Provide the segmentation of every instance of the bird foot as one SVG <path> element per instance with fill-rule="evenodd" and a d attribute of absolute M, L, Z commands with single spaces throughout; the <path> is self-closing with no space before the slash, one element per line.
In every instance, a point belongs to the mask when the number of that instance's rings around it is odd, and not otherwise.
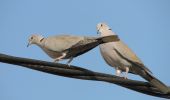
<path fill-rule="evenodd" d="M 70 67 L 70 63 L 65 64 L 69 67 Z"/>
<path fill-rule="evenodd" d="M 55 61 L 53 62 L 57 63 L 62 59 L 57 58 L 53 60 Z"/>
<path fill-rule="evenodd" d="M 122 78 L 127 79 L 128 79 L 126 76 Z"/>

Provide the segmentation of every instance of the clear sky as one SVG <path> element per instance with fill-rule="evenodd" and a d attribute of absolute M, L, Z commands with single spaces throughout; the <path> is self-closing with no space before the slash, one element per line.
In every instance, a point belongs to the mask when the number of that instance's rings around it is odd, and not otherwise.
<path fill-rule="evenodd" d="M 26 46 L 29 36 L 34 33 L 38 33 L 46 37 L 62 33 L 86 36 L 96 36 L 96 25 L 100 22 L 106 22 L 119 36 L 138 56 L 153 73 L 157 77 L 166 84 L 170 85 L 170 58 L 169 60 L 170 52 L 170 0 L 83 0 L 11 0 L 0 0 L 0 53 L 10 54 L 16 56 L 31 58 L 48 61 L 52 61 L 41 49 L 36 46 L 32 46 L 28 48 Z M 0 100 L 73 100 L 124 100 L 132 100 L 136 99 L 141 100 L 164 100 L 159 98 L 146 95 L 123 88 L 116 85 L 103 82 L 87 81 L 62 77 L 49 74 L 17 66 L 0 63 Z M 78 57 L 73 60 L 72 64 L 96 71 L 105 73 L 114 74 L 114 69 L 108 66 L 101 57 L 98 47 L 91 51 Z M 129 78 L 140 80 L 142 79 L 131 74 Z"/>

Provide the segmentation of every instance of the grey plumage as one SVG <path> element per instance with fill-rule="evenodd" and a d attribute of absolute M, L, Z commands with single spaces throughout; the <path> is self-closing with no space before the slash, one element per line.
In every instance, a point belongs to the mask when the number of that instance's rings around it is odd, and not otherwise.
<path fill-rule="evenodd" d="M 53 58 L 55 62 L 64 59 L 68 59 L 70 60 L 66 63 L 69 64 L 73 59 L 73 58 L 85 53 L 90 50 L 99 45 L 100 44 L 108 42 L 117 41 L 119 40 L 118 36 L 116 35 L 101 37 L 90 37 L 78 36 L 66 35 L 62 35 L 52 36 L 45 38 L 40 35 L 35 35 L 34 33 L 29 39 L 28 47 L 31 44 L 35 44 L 39 46 L 46 53 L 52 58 Z"/>
<path fill-rule="evenodd" d="M 142 62 L 128 46 L 120 40 L 120 41 L 106 43 L 99 46 L 100 48 L 101 53 L 104 59 L 107 63 L 108 64 L 116 69 L 116 74 L 119 76 L 122 71 L 125 72 L 126 72 L 126 74 L 125 78 L 127 78 L 127 76 L 128 72 L 139 75 L 148 81 L 154 86 L 158 88 L 158 89 L 164 93 L 170 92 L 169 91 L 166 85 L 160 81 L 155 77 L 152 74 L 152 73 Z M 114 31 L 113 33 L 112 31 L 108 25 L 104 23 L 99 23 L 97 26 L 97 30 L 100 35 L 103 36 L 115 35 Z"/>

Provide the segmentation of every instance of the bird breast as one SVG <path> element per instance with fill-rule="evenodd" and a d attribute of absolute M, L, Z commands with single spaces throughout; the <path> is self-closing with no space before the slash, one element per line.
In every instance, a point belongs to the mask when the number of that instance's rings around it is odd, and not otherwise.
<path fill-rule="evenodd" d="M 119 67 L 123 72 L 125 69 L 125 67 L 131 66 L 131 64 L 125 60 L 120 57 L 118 53 L 117 55 L 117 52 L 114 50 L 115 46 L 114 48 L 115 43 L 114 42 L 110 42 L 110 43 L 101 44 L 100 47 L 101 54 L 106 62 L 107 63 L 111 66 L 114 67 Z"/>
<path fill-rule="evenodd" d="M 62 53 L 49 50 L 47 48 L 43 48 L 41 47 L 42 50 L 49 56 L 54 59 L 59 57 L 63 54 Z"/>

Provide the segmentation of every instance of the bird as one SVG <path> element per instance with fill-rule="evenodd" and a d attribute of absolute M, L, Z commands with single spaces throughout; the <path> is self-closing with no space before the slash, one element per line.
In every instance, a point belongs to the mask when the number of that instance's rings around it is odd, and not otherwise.
<path fill-rule="evenodd" d="M 160 91 L 164 93 L 168 93 L 169 91 L 167 86 L 162 82 L 155 77 L 154 78 L 153 74 L 143 63 L 131 49 L 120 39 L 120 41 L 115 41 L 103 44 L 100 44 L 99 46 L 101 54 L 105 61 L 108 65 L 115 68 L 116 74 L 116 75 L 120 77 L 120 74 L 123 72 L 125 72 L 125 74 L 124 78 L 126 79 L 129 72 L 133 74 L 139 75 L 145 79 L 146 80 L 150 82 L 151 84 L 159 89 L 160 89 Z M 98 23 L 97 26 L 97 33 L 101 35 L 99 36 L 105 36 L 116 35 L 116 33 L 111 31 L 113 30 L 105 23 Z"/>
<path fill-rule="evenodd" d="M 64 59 L 70 59 L 67 61 L 67 65 L 70 65 L 70 63 L 73 59 L 74 58 L 82 54 L 87 52 L 100 44 L 108 42 L 117 41 L 119 41 L 119 39 L 117 35 L 108 36 L 102 37 L 93 37 L 81 36 L 67 35 L 60 35 L 50 36 L 46 38 L 41 35 L 37 34 L 32 34 L 29 38 L 27 47 L 28 47 L 33 44 L 37 45 L 38 46 L 49 56 L 54 59 L 54 62 L 58 62 Z"/>

